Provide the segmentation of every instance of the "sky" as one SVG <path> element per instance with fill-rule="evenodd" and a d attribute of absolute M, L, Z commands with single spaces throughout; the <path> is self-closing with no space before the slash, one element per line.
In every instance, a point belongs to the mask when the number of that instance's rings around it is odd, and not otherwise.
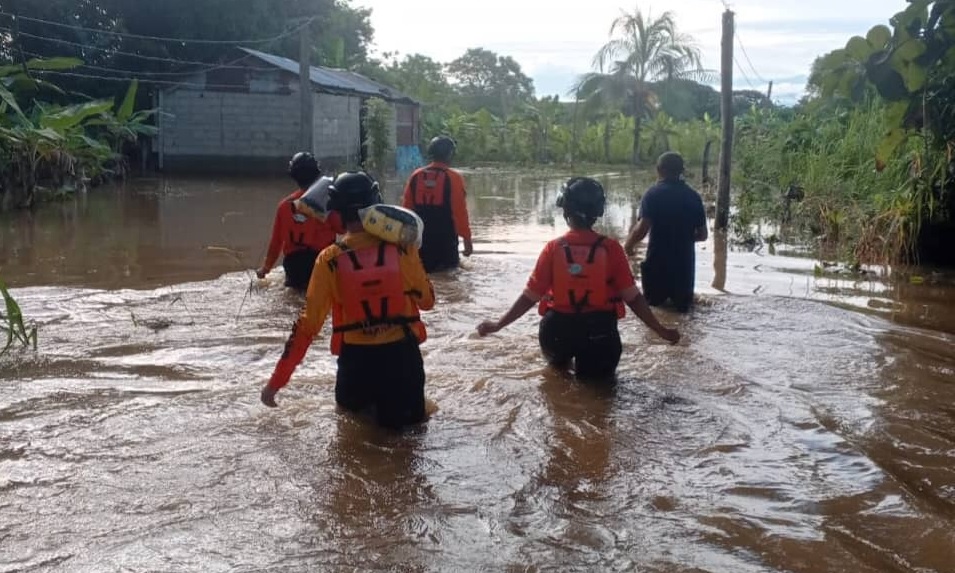
<path fill-rule="evenodd" d="M 631 11 L 638 6 L 646 14 L 659 14 L 668 9 L 675 13 L 679 29 L 694 36 L 704 56 L 704 68 L 719 70 L 721 16 L 724 10 L 722 0 L 673 0 L 669 2 L 638 0 L 443 0 L 351 0 L 354 6 L 371 8 L 377 52 L 396 51 L 402 55 L 421 53 L 444 63 L 453 60 L 472 47 L 481 47 L 515 58 L 534 81 L 537 95 L 558 95 L 564 100 L 577 76 L 590 70 L 594 54 L 607 39 L 612 21 L 625 9 Z M 774 82 L 773 99 L 784 104 L 792 104 L 802 95 L 809 69 L 815 57 L 844 46 L 851 35 L 864 35 L 873 25 L 884 24 L 907 5 L 905 0 L 729 0 L 729 5 L 736 15 L 737 40 L 735 54 L 738 64 L 734 71 L 735 89 L 767 89 L 768 80 Z"/>

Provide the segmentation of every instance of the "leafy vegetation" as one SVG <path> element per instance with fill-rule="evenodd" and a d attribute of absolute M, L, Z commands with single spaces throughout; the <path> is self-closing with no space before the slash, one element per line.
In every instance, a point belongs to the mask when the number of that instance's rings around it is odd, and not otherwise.
<path fill-rule="evenodd" d="M 393 157 L 392 136 L 391 128 L 393 117 L 392 107 L 386 101 L 376 98 L 369 98 L 365 105 L 366 110 L 363 119 L 363 130 L 365 134 L 365 140 L 361 143 L 367 149 L 368 159 L 364 167 L 378 173 L 384 173 L 387 165 L 394 163 L 388 160 Z"/>
<path fill-rule="evenodd" d="M 955 1 L 909 0 L 908 8 L 892 17 L 891 27 L 876 25 L 867 35 L 850 38 L 845 47 L 819 58 L 814 64 L 807 98 L 791 115 L 755 112 L 741 119 L 738 172 L 741 176 L 737 227 L 743 231 L 754 219 L 767 218 L 817 239 L 835 255 L 859 263 L 895 261 L 921 255 L 939 260 L 940 253 L 920 252 L 916 241 L 928 233 L 951 232 L 955 213 L 955 43 Z"/>
<path fill-rule="evenodd" d="M 113 101 L 96 100 L 64 105 L 42 102 L 44 95 L 63 95 L 62 91 L 52 84 L 32 78 L 30 71 L 72 69 L 82 63 L 74 59 L 58 58 L 47 60 L 34 59 L 19 65 L 0 66 L 0 210 L 11 207 L 29 207 L 36 199 L 38 190 L 45 189 L 55 195 L 84 189 L 89 182 L 95 183 L 112 176 L 125 176 L 127 168 L 122 146 L 136 141 L 139 136 L 154 134 L 154 127 L 147 124 L 154 111 L 133 112 L 138 86 L 135 81 L 131 84 L 122 102 L 114 108 Z"/>

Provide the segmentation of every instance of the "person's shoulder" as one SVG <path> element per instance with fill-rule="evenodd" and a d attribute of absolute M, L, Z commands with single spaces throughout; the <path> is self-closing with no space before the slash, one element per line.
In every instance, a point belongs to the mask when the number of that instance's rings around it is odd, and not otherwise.
<path fill-rule="evenodd" d="M 389 246 L 397 250 L 401 259 L 420 259 L 420 252 L 419 248 L 412 244 L 410 245 L 400 245 L 389 242 Z"/>
<path fill-rule="evenodd" d="M 658 182 L 650 186 L 644 194 L 642 198 L 644 200 L 654 200 L 658 197 L 666 192 L 666 184 L 663 182 Z"/>
<path fill-rule="evenodd" d="M 329 263 L 333 261 L 344 252 L 340 243 L 336 241 L 325 247 L 320 253 L 317 262 L 320 263 Z"/>
<path fill-rule="evenodd" d="M 697 190 L 687 181 L 682 179 L 679 183 L 681 188 L 688 192 L 695 194 L 698 194 Z"/>
<path fill-rule="evenodd" d="M 291 193 L 280 200 L 277 204 L 278 208 L 287 208 L 288 204 L 300 198 L 304 194 L 304 190 L 298 189 Z"/>
<path fill-rule="evenodd" d="M 603 246 L 611 257 L 616 257 L 618 256 L 626 258 L 626 254 L 622 246 L 616 238 L 606 235 L 601 235 L 602 239 L 601 245 Z"/>
<path fill-rule="evenodd" d="M 698 191 L 694 188 L 686 181 L 681 181 L 681 188 L 686 197 L 690 200 L 696 202 L 702 202 L 702 197 Z"/>
<path fill-rule="evenodd" d="M 464 182 L 464 177 L 461 172 L 455 169 L 449 167 L 445 169 L 446 172 L 452 179 L 462 183 Z"/>
<path fill-rule="evenodd" d="M 548 256 L 556 250 L 562 247 L 563 244 L 567 242 L 567 235 L 562 235 L 548 241 L 544 246 L 541 251 L 540 256 Z"/>

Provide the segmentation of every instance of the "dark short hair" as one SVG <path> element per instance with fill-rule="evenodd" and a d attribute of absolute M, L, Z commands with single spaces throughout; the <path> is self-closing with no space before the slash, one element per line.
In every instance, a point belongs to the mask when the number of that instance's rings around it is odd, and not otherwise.
<path fill-rule="evenodd" d="M 661 175 L 665 177 L 678 177 L 684 174 L 685 166 L 683 156 L 676 152 L 665 152 L 658 158 L 656 166 Z"/>

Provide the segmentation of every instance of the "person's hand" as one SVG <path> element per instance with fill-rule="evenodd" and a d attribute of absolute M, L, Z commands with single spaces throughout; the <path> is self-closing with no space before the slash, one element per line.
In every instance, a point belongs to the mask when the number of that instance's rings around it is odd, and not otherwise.
<path fill-rule="evenodd" d="M 269 387 L 270 386 L 265 386 L 262 390 L 260 396 L 261 402 L 268 407 L 272 408 L 276 408 L 278 406 L 275 400 L 275 397 L 278 391 Z"/>
<path fill-rule="evenodd" d="M 268 273 L 268 270 L 267 270 L 263 267 L 256 270 L 256 275 L 258 279 L 264 279 Z"/>
<path fill-rule="evenodd" d="M 631 257 L 635 255 L 637 250 L 635 245 L 633 245 L 629 243 L 627 243 L 624 247 L 625 252 L 628 256 L 632 256 Z"/>
<path fill-rule="evenodd" d="M 668 328 L 664 328 L 657 333 L 665 340 L 672 344 L 676 344 L 680 341 L 681 337 L 680 333 L 675 329 Z"/>
<path fill-rule="evenodd" d="M 480 324 L 477 329 L 479 336 L 483 337 L 497 332 L 501 330 L 500 325 L 495 321 L 485 321 Z"/>
<path fill-rule="evenodd" d="M 465 239 L 464 242 L 463 255 L 466 257 L 470 257 L 473 253 L 473 244 L 471 239 Z"/>

